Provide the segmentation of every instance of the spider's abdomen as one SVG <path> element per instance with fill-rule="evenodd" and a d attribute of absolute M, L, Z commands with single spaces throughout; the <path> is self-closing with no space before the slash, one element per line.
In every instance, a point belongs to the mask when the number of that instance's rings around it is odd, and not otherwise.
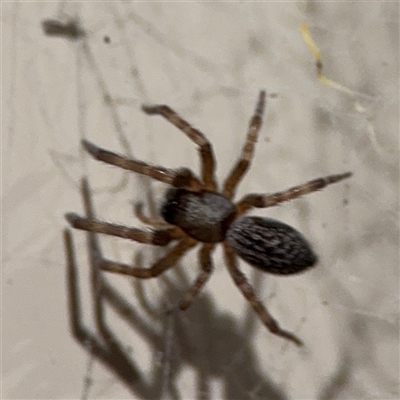
<path fill-rule="evenodd" d="M 224 240 L 226 232 L 236 215 L 236 208 L 231 202 L 221 195 L 217 193 L 207 192 L 192 192 L 182 189 L 170 189 L 167 193 L 166 200 L 162 208 L 161 213 L 166 222 L 180 227 L 187 234 L 198 241 L 212 243 Z"/>
<path fill-rule="evenodd" d="M 300 272 L 314 265 L 317 261 L 317 257 L 304 237 L 297 231 L 290 226 L 276 220 L 258 217 L 242 217 L 233 223 L 226 234 L 226 239 L 228 243 L 241 258 L 253 266 L 270 273 L 285 275 Z"/>

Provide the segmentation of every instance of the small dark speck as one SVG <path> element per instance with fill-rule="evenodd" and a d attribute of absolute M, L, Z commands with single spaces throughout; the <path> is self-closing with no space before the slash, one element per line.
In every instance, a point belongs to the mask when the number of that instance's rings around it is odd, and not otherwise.
<path fill-rule="evenodd" d="M 333 125 L 332 114 L 326 109 L 322 107 L 316 107 L 314 114 L 315 126 L 316 124 L 316 129 L 320 131 L 326 131 Z"/>
<path fill-rule="evenodd" d="M 253 36 L 249 38 L 248 43 L 249 48 L 250 52 L 256 55 L 262 54 L 264 51 L 264 44 L 263 42 L 259 40 L 259 38 Z"/>
<path fill-rule="evenodd" d="M 106 35 L 106 36 L 103 37 L 103 39 L 104 43 L 108 44 L 112 42 L 111 41 L 110 37 Z"/>
<path fill-rule="evenodd" d="M 77 20 L 73 20 L 66 22 L 54 19 L 47 19 L 42 22 L 42 27 L 43 31 L 46 36 L 63 37 L 72 40 L 77 40 L 85 36 L 85 32 Z"/>

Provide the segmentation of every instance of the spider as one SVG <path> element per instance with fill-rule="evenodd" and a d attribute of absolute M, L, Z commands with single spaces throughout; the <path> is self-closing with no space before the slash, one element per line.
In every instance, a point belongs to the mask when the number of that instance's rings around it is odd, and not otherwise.
<path fill-rule="evenodd" d="M 300 346 L 304 343 L 292 333 L 283 329 L 259 300 L 245 276 L 238 268 L 237 256 L 262 271 L 280 275 L 286 275 L 298 273 L 317 264 L 317 257 L 307 240 L 295 229 L 277 220 L 245 215 L 250 209 L 271 207 L 321 189 L 351 176 L 351 172 L 332 175 L 312 180 L 284 191 L 271 194 L 248 194 L 234 204 L 233 200 L 237 187 L 250 166 L 263 117 L 266 99 L 266 91 L 260 91 L 254 114 L 250 121 L 246 140 L 240 157 L 225 180 L 220 192 L 215 177 L 216 162 L 212 146 L 203 134 L 194 128 L 167 105 L 143 105 L 141 110 L 150 115 L 160 115 L 187 135 L 199 148 L 201 167 L 201 178 L 197 177 L 189 168 L 169 169 L 126 157 L 101 148 L 86 140 L 81 141 L 84 149 L 96 159 L 123 169 L 145 175 L 172 186 L 167 192 L 161 211 L 162 219 L 154 220 L 143 214 L 141 202 L 136 204 L 135 213 L 140 221 L 153 227 L 150 231 L 82 217 L 74 213 L 66 213 L 66 218 L 74 228 L 119 237 L 141 243 L 164 246 L 174 243 L 167 253 L 149 268 L 139 268 L 103 258 L 99 263 L 102 270 L 131 276 L 141 279 L 155 278 L 173 266 L 191 249 L 201 243 L 199 254 L 200 270 L 195 280 L 178 305 L 181 310 L 186 310 L 205 285 L 213 271 L 212 252 L 218 243 L 222 244 L 228 272 L 237 286 L 269 331 Z"/>

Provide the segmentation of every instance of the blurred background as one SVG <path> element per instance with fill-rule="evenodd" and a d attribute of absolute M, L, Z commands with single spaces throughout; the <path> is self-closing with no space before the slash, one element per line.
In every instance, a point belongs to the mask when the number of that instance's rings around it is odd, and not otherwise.
<path fill-rule="evenodd" d="M 2 9 L 2 195 L 2 396 L 8 399 L 267 399 L 398 399 L 399 390 L 399 4 L 386 2 L 197 3 L 61 2 L 4 3 Z M 306 344 L 300 349 L 267 331 L 230 279 L 219 250 L 214 253 L 215 273 L 200 296 L 186 313 L 165 313 L 178 301 L 197 274 L 198 260 L 195 249 L 163 278 L 140 282 L 121 276 L 97 275 L 92 260 L 100 250 L 107 258 L 149 266 L 164 250 L 110 237 L 88 237 L 84 232 L 72 231 L 75 258 L 69 247 L 69 262 L 63 234 L 66 211 L 84 214 L 81 177 L 88 177 L 93 205 L 98 219 L 139 227 L 140 223 L 133 215 L 133 202 L 146 202 L 145 213 L 153 213 L 162 200 L 166 186 L 94 161 L 81 149 L 80 140 L 85 137 L 102 147 L 169 168 L 187 166 L 198 172 L 197 148 L 186 136 L 161 118 L 145 116 L 140 109 L 142 103 L 168 103 L 212 141 L 218 162 L 218 179 L 223 180 L 240 153 L 260 89 L 268 90 L 266 113 L 252 168 L 238 189 L 238 198 L 249 192 L 275 192 L 327 174 L 354 171 L 354 177 L 308 196 L 255 214 L 278 219 L 305 233 L 321 259 L 317 267 L 299 276 L 280 277 L 259 273 L 240 263 L 261 300 L 285 329 L 295 332 Z M 322 83 L 317 76 L 315 57 L 304 41 L 299 26 L 306 23 L 320 51 L 326 77 L 337 83 L 342 90 Z M 70 320 L 80 325 L 73 337 Z"/>

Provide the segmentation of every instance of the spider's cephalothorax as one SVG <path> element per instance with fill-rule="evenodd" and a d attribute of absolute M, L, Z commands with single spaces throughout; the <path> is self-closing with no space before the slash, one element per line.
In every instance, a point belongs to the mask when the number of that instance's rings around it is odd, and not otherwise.
<path fill-rule="evenodd" d="M 213 268 L 211 254 L 217 243 L 222 243 L 227 267 L 233 280 L 268 329 L 273 333 L 292 341 L 298 345 L 303 344 L 295 335 L 282 329 L 259 300 L 245 277 L 237 265 L 237 255 L 250 264 L 266 272 L 283 275 L 297 273 L 315 265 L 317 258 L 307 241 L 298 231 L 283 223 L 272 219 L 248 216 L 243 215 L 254 207 L 262 208 L 271 207 L 321 189 L 331 184 L 352 176 L 350 172 L 319 178 L 277 193 L 269 194 L 249 194 L 236 202 L 232 202 L 237 186 L 250 166 L 261 124 L 265 106 L 266 92 L 261 90 L 255 111 L 250 121 L 247 137 L 241 156 L 224 182 L 222 192 L 218 191 L 215 176 L 215 160 L 212 147 L 204 135 L 193 127 L 166 105 L 143 106 L 144 113 L 162 116 L 181 130 L 199 147 L 201 162 L 201 177 L 199 178 L 190 170 L 186 168 L 174 170 L 152 165 L 102 149 L 87 141 L 83 140 L 83 146 L 95 158 L 109 164 L 150 177 L 173 186 L 167 193 L 161 212 L 162 220 L 154 220 L 142 214 L 140 206 L 136 206 L 136 215 L 144 223 L 153 226 L 154 230 L 144 230 L 82 217 L 72 213 L 67 214 L 67 219 L 75 228 L 129 239 L 137 242 L 165 246 L 171 242 L 176 242 L 165 255 L 150 268 L 139 268 L 102 258 L 100 264 L 103 270 L 132 276 L 143 279 L 156 277 L 175 265 L 185 253 L 199 243 L 204 243 L 199 253 L 200 271 L 196 279 L 179 305 L 182 310 L 187 309 L 209 278 Z"/>
<path fill-rule="evenodd" d="M 199 241 L 207 243 L 214 243 L 223 241 L 230 225 L 236 216 L 236 208 L 233 203 L 220 194 L 206 191 L 198 192 L 193 192 L 183 189 L 170 189 L 167 194 L 165 202 L 161 210 L 162 217 L 170 224 L 178 226 L 187 234 L 191 237 Z"/>

